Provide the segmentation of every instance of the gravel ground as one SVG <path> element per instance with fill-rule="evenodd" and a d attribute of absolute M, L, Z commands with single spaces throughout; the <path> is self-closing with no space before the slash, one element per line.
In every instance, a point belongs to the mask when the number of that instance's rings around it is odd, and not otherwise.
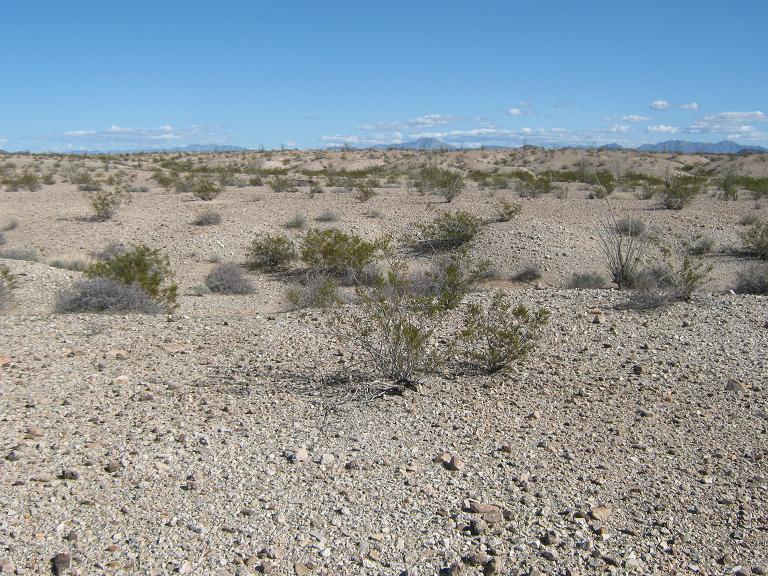
<path fill-rule="evenodd" d="M 366 206 L 341 193 L 279 195 L 265 189 L 233 188 L 209 204 L 153 189 L 137 196 L 113 223 L 84 222 L 87 206 L 70 185 L 57 183 L 32 194 L 0 192 L 1 213 L 18 219 L 18 227 L 5 233 L 9 246 L 36 246 L 43 256 L 86 255 L 111 239 L 150 242 L 167 250 L 181 286 L 180 306 L 172 316 L 56 315 L 51 312 L 56 292 L 81 275 L 41 263 L 0 260 L 19 276 L 13 305 L 0 321 L 0 573 L 127 574 L 429 575 L 434 574 L 768 574 L 768 299 L 727 292 L 741 260 L 725 248 L 710 258 L 715 267 L 709 285 L 690 302 L 646 313 L 624 308 L 626 294 L 613 290 L 562 290 L 573 270 L 599 268 L 595 230 L 605 208 L 575 186 L 567 199 L 522 200 L 524 213 L 511 222 L 487 226 L 471 251 L 511 271 L 531 259 L 546 267 L 542 286 L 510 285 L 512 300 L 549 309 L 552 319 L 534 355 L 506 372 L 486 377 L 452 364 L 403 395 L 374 395 L 380 385 L 353 344 L 331 335 L 322 312 L 285 312 L 282 280 L 251 273 L 258 290 L 251 296 L 188 295 L 211 266 L 205 259 L 214 253 L 239 262 L 255 230 L 276 230 L 298 210 L 311 217 L 329 206 L 340 213 L 339 227 L 373 237 L 387 231 L 404 232 L 444 207 L 398 189 L 385 189 Z M 670 241 L 703 230 L 725 247 L 738 241 L 738 219 L 756 210 L 750 200 L 728 203 L 705 197 L 683 212 L 651 211 L 652 201 L 616 200 L 623 212 L 652 215 L 655 227 Z M 493 204 L 486 191 L 471 191 L 454 201 L 457 207 L 490 214 Z M 223 224 L 203 229 L 189 225 L 196 211 L 211 206 L 223 213 Z M 383 219 L 364 217 L 372 205 L 384 211 Z M 480 290 L 468 299 L 484 301 L 489 293 Z"/>

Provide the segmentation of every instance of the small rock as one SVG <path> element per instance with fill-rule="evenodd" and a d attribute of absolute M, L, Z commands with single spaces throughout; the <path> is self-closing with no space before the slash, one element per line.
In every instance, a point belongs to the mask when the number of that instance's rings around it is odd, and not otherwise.
<path fill-rule="evenodd" d="M 725 390 L 728 391 L 740 393 L 746 393 L 747 389 L 745 385 L 738 380 L 733 378 L 728 378 L 726 385 Z"/>
<path fill-rule="evenodd" d="M 445 466 L 448 470 L 455 471 L 459 471 L 464 468 L 465 465 L 462 459 L 457 455 L 453 455 Z"/>
<path fill-rule="evenodd" d="M 69 569 L 71 562 L 71 558 L 68 554 L 64 553 L 58 553 L 53 557 L 52 562 L 52 569 L 54 574 L 58 576 L 64 574 L 65 570 Z"/>
<path fill-rule="evenodd" d="M 595 520 L 602 522 L 606 521 L 610 516 L 613 511 L 609 508 L 603 506 L 599 506 L 592 509 L 590 513 L 591 517 Z"/>
<path fill-rule="evenodd" d="M 11 462 L 15 462 L 19 460 L 21 458 L 19 454 L 15 450 L 11 450 L 5 458 L 7 460 Z"/>
<path fill-rule="evenodd" d="M 61 478 L 65 480 L 78 480 L 80 477 L 80 472 L 74 469 L 66 469 L 62 471 Z"/>
<path fill-rule="evenodd" d="M 310 574 L 310 570 L 307 566 L 302 563 L 298 562 L 294 564 L 294 572 L 296 576 L 305 576 L 309 574 Z"/>
<path fill-rule="evenodd" d="M 9 574 L 13 573 L 16 569 L 14 562 L 12 560 L 4 558 L 0 558 L 0 573 Z"/>
<path fill-rule="evenodd" d="M 120 461 L 116 460 L 112 460 L 105 466 L 104 470 L 111 474 L 116 473 L 124 467 Z"/>
<path fill-rule="evenodd" d="M 26 433 L 26 437 L 32 439 L 39 438 L 43 436 L 44 432 L 42 428 L 33 426 L 27 429 Z"/>

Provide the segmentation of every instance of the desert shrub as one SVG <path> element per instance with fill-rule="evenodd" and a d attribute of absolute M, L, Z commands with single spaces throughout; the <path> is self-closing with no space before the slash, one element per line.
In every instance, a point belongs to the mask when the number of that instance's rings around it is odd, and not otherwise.
<path fill-rule="evenodd" d="M 114 217 L 121 206 L 129 202 L 131 197 L 126 187 L 122 185 L 117 185 L 108 190 L 99 187 L 92 191 L 86 191 L 85 194 L 89 200 L 94 213 L 94 220 L 99 221 L 107 221 Z"/>
<path fill-rule="evenodd" d="M 161 170 L 155 170 L 153 173 L 152 178 L 157 184 L 167 191 L 174 189 L 178 175 L 173 173 L 166 172 Z"/>
<path fill-rule="evenodd" d="M 175 305 L 178 289 L 176 284 L 168 281 L 172 275 L 169 259 L 158 249 L 153 249 L 143 245 L 134 245 L 124 252 L 106 260 L 92 263 L 85 269 L 84 273 L 87 278 L 100 278 L 114 281 L 127 285 L 137 285 L 154 301 L 167 309 L 172 309 Z"/>
<path fill-rule="evenodd" d="M 456 309 L 464 298 L 476 286 L 479 281 L 487 276 L 491 266 L 488 261 L 472 262 L 465 250 L 459 250 L 448 254 L 436 255 L 432 260 L 430 269 L 424 272 L 411 274 L 408 279 L 414 294 L 432 297 L 435 305 L 441 309 L 446 310 Z"/>
<path fill-rule="evenodd" d="M 757 214 L 749 213 L 741 217 L 739 221 L 739 225 L 744 226 L 750 226 L 760 222 L 760 218 Z"/>
<path fill-rule="evenodd" d="M 674 210 L 680 210 L 691 203 L 702 190 L 703 183 L 701 179 L 690 176 L 675 175 L 667 174 L 664 183 L 664 187 L 661 200 L 663 208 Z"/>
<path fill-rule="evenodd" d="M 747 294 L 768 295 L 768 263 L 753 263 L 753 264 L 738 271 L 734 291 L 740 294 Z"/>
<path fill-rule="evenodd" d="M 632 308 L 641 309 L 658 308 L 674 302 L 689 301 L 695 292 L 703 286 L 712 268 L 699 261 L 685 257 L 679 267 L 674 267 L 666 262 L 646 269 L 637 275 L 634 281 L 628 302 Z"/>
<path fill-rule="evenodd" d="M 256 237 L 250 245 L 247 251 L 247 268 L 273 271 L 286 268 L 296 256 L 296 251 L 292 242 L 287 236 L 280 234 L 273 234 L 263 233 Z"/>
<path fill-rule="evenodd" d="M 568 284 L 568 288 L 575 289 L 600 289 L 604 288 L 606 284 L 606 280 L 603 275 L 597 272 L 593 271 L 589 272 L 574 273 L 571 278 Z"/>
<path fill-rule="evenodd" d="M 357 193 L 357 199 L 361 202 L 365 202 L 376 196 L 377 194 L 375 191 L 374 186 L 372 186 L 370 181 L 365 181 L 367 182 L 358 183 L 355 188 Z"/>
<path fill-rule="evenodd" d="M 291 287 L 286 294 L 286 298 L 292 310 L 296 310 L 310 308 L 321 308 L 325 309 L 343 303 L 343 299 L 339 291 L 339 284 L 333 277 L 320 273 L 308 273 L 301 284 Z"/>
<path fill-rule="evenodd" d="M 204 226 L 215 225 L 220 223 L 222 219 L 221 214 L 213 210 L 207 210 L 198 214 L 193 222 L 194 225 L 199 226 Z"/>
<path fill-rule="evenodd" d="M 3 232 L 0 232 L 0 246 L 5 244 L 6 242 L 6 240 Z"/>
<path fill-rule="evenodd" d="M 254 287 L 250 280 L 245 274 L 242 268 L 236 264 L 232 263 L 222 263 L 215 266 L 208 274 L 205 279 L 205 284 L 211 292 L 222 294 L 249 294 L 254 291 Z"/>
<path fill-rule="evenodd" d="M 518 271 L 511 276 L 512 280 L 519 282 L 531 283 L 542 278 L 542 272 L 538 265 L 531 263 L 526 264 Z"/>
<path fill-rule="evenodd" d="M 325 210 L 319 214 L 316 218 L 317 221 L 322 222 L 335 222 L 339 220 L 339 214 L 331 210 Z"/>
<path fill-rule="evenodd" d="M 199 199 L 204 201 L 208 201 L 212 200 L 218 196 L 223 192 L 224 188 L 221 182 L 217 182 L 207 177 L 200 176 L 192 179 L 190 188 L 190 192 Z"/>
<path fill-rule="evenodd" d="M 518 194 L 522 197 L 537 198 L 544 194 L 551 192 L 553 188 L 550 176 L 540 175 L 531 180 L 521 180 L 517 185 Z"/>
<path fill-rule="evenodd" d="M 450 202 L 462 192 L 465 183 L 462 175 L 453 171 L 436 166 L 431 165 L 425 167 L 420 170 L 416 181 L 416 187 L 420 194 L 436 194 L 441 195 L 445 198 L 446 202 Z"/>
<path fill-rule="evenodd" d="M 450 350 L 448 346 L 440 345 L 435 337 L 435 330 L 443 315 L 438 308 L 432 305 L 431 298 L 414 294 L 404 265 L 396 262 L 386 274 L 381 275 L 374 286 L 356 288 L 360 304 L 356 309 L 336 315 L 334 324 L 335 330 L 342 340 L 356 344 L 367 356 L 374 369 L 401 388 L 417 388 L 424 375 L 443 363 Z"/>
<path fill-rule="evenodd" d="M 0 313 L 7 308 L 11 299 L 11 291 L 16 285 L 16 277 L 10 272 L 9 268 L 3 265 L 0 265 Z"/>
<path fill-rule="evenodd" d="M 468 212 L 459 210 L 459 211 L 442 213 L 431 222 L 419 226 L 419 237 L 416 243 L 416 248 L 423 251 L 432 250 L 449 250 L 457 248 L 472 240 L 479 232 L 484 222 L 481 218 Z"/>
<path fill-rule="evenodd" d="M 0 258 L 15 260 L 36 262 L 40 259 L 37 250 L 33 247 L 19 247 L 17 248 L 8 248 L 0 251 Z"/>
<path fill-rule="evenodd" d="M 290 229 L 301 229 L 305 228 L 307 223 L 307 219 L 305 215 L 301 214 L 297 214 L 286 222 L 284 226 Z"/>
<path fill-rule="evenodd" d="M 55 306 L 56 312 L 63 313 L 97 312 L 120 313 L 132 313 L 155 314 L 163 311 L 164 307 L 138 284 L 128 284 L 109 278 L 96 277 L 76 281 L 72 287 L 59 293 Z"/>
<path fill-rule="evenodd" d="M 36 174 L 30 171 L 26 170 L 16 179 L 16 185 L 20 188 L 24 189 L 30 192 L 34 192 L 40 189 L 42 186 L 40 179 Z"/>
<path fill-rule="evenodd" d="M 763 260 L 768 260 L 768 222 L 761 221 L 754 224 L 746 231 L 740 234 L 745 251 Z"/>
<path fill-rule="evenodd" d="M 310 198 L 313 198 L 316 194 L 320 194 L 324 192 L 323 188 L 322 187 L 318 182 L 312 181 L 311 183 L 310 181 L 309 189 L 308 193 Z"/>
<path fill-rule="evenodd" d="M 619 232 L 615 217 L 611 214 L 608 220 L 603 223 L 599 230 L 600 245 L 611 280 L 621 289 L 632 285 L 643 264 L 649 244 L 649 238 L 647 234 L 625 236 Z"/>
<path fill-rule="evenodd" d="M 685 243 L 685 249 L 687 254 L 695 256 L 700 256 L 711 253 L 714 249 L 716 243 L 714 239 L 708 236 L 698 236 Z"/>
<path fill-rule="evenodd" d="M 367 241 L 354 234 L 348 234 L 337 229 L 332 228 L 324 230 L 310 230 L 304 237 L 301 250 L 301 259 L 312 268 L 337 276 L 360 270 L 367 264 L 373 261 L 377 253 L 385 249 L 388 245 L 388 238 L 382 238 L 375 241 Z"/>
<path fill-rule="evenodd" d="M 644 235 L 647 230 L 647 226 L 645 222 L 636 218 L 626 217 L 616 221 L 616 231 L 620 234 L 624 236 Z"/>
<path fill-rule="evenodd" d="M 536 343 L 549 319 L 549 312 L 543 308 L 533 311 L 522 305 L 514 307 L 505 293 L 497 291 L 493 296 L 489 305 L 485 308 L 479 304 L 472 304 L 467 307 L 464 318 L 464 326 L 460 336 L 468 360 L 478 364 L 489 373 L 494 373 L 522 359 L 534 349 Z"/>
<path fill-rule="evenodd" d="M 750 176 L 741 176 L 739 179 L 740 186 L 751 192 L 755 198 L 761 198 L 768 195 L 768 176 L 762 176 L 758 177 Z"/>
<path fill-rule="evenodd" d="M 384 214 L 382 210 L 377 208 L 372 208 L 367 211 L 365 215 L 369 218 L 376 219 L 380 219 L 384 217 Z"/>
<path fill-rule="evenodd" d="M 84 271 L 88 266 L 89 264 L 87 260 L 76 258 L 56 258 L 49 261 L 49 265 L 56 268 L 80 272 Z"/>
<path fill-rule="evenodd" d="M 274 175 L 268 182 L 269 187 L 276 193 L 287 192 L 297 192 L 296 186 L 287 178 L 279 175 Z"/>
<path fill-rule="evenodd" d="M 513 203 L 507 200 L 501 200 L 497 203 L 496 208 L 497 220 L 500 222 L 507 222 L 522 212 L 522 206 L 518 203 Z"/>
<path fill-rule="evenodd" d="M 101 186 L 100 182 L 89 172 L 85 170 L 81 170 L 79 171 L 75 171 L 70 174 L 69 179 L 71 183 L 76 185 L 79 191 L 84 192 L 96 192 Z"/>
<path fill-rule="evenodd" d="M 739 175 L 735 166 L 730 165 L 725 167 L 717 180 L 718 187 L 722 194 L 722 197 L 726 200 L 736 200 L 738 195 Z"/>

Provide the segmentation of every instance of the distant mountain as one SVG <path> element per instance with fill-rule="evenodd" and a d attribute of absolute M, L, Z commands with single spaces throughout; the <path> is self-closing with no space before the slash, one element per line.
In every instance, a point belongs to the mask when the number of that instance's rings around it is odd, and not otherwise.
<path fill-rule="evenodd" d="M 624 150 L 624 147 L 616 143 L 609 143 L 611 144 L 607 144 L 599 146 L 598 150 Z"/>
<path fill-rule="evenodd" d="M 768 149 L 758 146 L 745 146 L 732 141 L 722 141 L 714 143 L 698 142 L 692 142 L 677 140 L 672 140 L 653 144 L 647 144 L 637 147 L 639 151 L 670 153 L 695 154 L 735 154 L 758 153 L 767 153 Z"/>
<path fill-rule="evenodd" d="M 384 150 L 390 149 L 405 150 L 437 150 L 454 149 L 454 146 L 434 138 L 421 138 L 414 141 L 396 144 L 385 144 L 373 146 L 369 148 Z"/>

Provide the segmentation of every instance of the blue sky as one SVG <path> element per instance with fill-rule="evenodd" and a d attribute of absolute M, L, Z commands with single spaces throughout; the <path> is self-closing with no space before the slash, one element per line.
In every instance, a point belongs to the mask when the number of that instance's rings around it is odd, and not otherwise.
<path fill-rule="evenodd" d="M 163 148 L 197 142 L 248 146 L 318 148 L 336 144 L 362 145 L 399 142 L 429 135 L 457 145 L 506 144 L 565 145 L 616 142 L 629 145 L 672 139 L 712 141 L 728 138 L 745 143 L 768 145 L 768 48 L 765 31 L 768 4 L 765 0 L 567 1 L 512 2 L 398 1 L 219 1 L 7 1 L 0 3 L 0 149 L 41 150 Z"/>

